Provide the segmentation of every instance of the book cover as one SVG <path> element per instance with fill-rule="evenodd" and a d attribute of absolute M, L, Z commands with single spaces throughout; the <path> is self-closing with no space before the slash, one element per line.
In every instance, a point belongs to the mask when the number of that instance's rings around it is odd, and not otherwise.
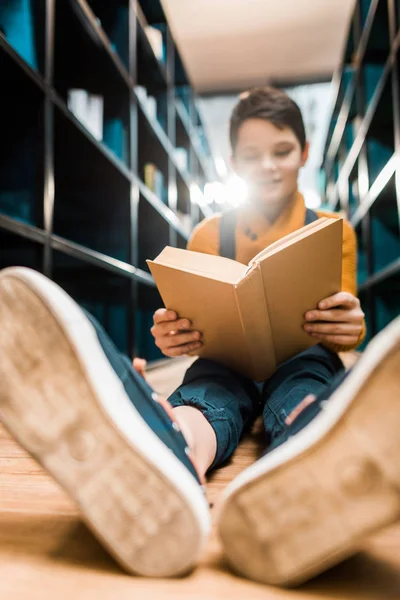
<path fill-rule="evenodd" d="M 268 378 L 282 362 L 318 342 L 303 330 L 304 316 L 307 311 L 315 308 L 320 300 L 341 290 L 342 251 L 342 219 L 332 218 L 323 218 L 286 236 L 257 255 L 247 266 L 227 258 L 168 247 L 153 261 L 147 261 L 160 293 L 166 307 L 191 320 L 193 328 L 203 333 L 203 346 L 197 355 L 218 361 L 258 381 Z"/>

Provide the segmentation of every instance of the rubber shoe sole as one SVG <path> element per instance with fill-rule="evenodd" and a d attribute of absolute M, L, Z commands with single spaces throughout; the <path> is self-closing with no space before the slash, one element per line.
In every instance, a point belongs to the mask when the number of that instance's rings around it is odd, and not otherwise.
<path fill-rule="evenodd" d="M 228 561 L 235 570 L 251 579 L 269 584 L 292 586 L 301 583 L 359 550 L 365 537 L 400 519 L 400 317 L 374 339 L 352 371 L 325 404 L 322 412 L 302 430 L 248 468 L 227 487 L 218 512 L 219 532 Z"/>
<path fill-rule="evenodd" d="M 13 268 L 0 271 L 0 420 L 17 440 L 54 478 L 78 505 L 88 526 L 109 551 L 127 571 L 144 576 L 164 577 L 184 574 L 195 564 L 203 548 L 210 527 L 208 506 L 199 484 L 188 470 L 146 423 L 127 396 L 122 384 L 110 365 L 100 345 L 94 328 L 78 305 L 55 284 L 38 273 L 25 268 Z"/>

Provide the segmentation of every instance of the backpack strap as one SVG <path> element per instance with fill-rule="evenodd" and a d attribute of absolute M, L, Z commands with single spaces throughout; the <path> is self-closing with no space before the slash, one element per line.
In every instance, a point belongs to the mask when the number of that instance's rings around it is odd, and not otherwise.
<path fill-rule="evenodd" d="M 236 256 L 236 245 L 235 241 L 236 221 L 236 210 L 228 210 L 230 211 L 223 212 L 220 219 L 220 234 L 219 255 L 223 257 L 235 260 Z M 315 221 L 319 218 L 317 214 L 313 210 L 306 208 L 304 225 L 308 225 Z"/>
<path fill-rule="evenodd" d="M 236 225 L 236 210 L 228 210 L 230 211 L 223 212 L 220 219 L 220 232 L 219 254 L 223 257 L 235 260 L 236 256 L 236 243 L 235 239 Z"/>
<path fill-rule="evenodd" d="M 304 225 L 308 225 L 315 221 L 319 219 L 318 215 L 312 210 L 308 208 L 306 208 L 306 212 Z"/>

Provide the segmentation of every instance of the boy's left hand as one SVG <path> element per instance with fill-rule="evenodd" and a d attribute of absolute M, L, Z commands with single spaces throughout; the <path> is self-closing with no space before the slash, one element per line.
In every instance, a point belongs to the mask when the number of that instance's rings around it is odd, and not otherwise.
<path fill-rule="evenodd" d="M 355 345 L 360 337 L 363 325 L 364 314 L 361 308 L 359 299 L 348 292 L 340 292 L 319 302 L 318 308 L 307 312 L 305 316 L 306 322 L 304 329 L 311 335 L 316 338 L 321 342 L 328 342 L 340 345 Z"/>

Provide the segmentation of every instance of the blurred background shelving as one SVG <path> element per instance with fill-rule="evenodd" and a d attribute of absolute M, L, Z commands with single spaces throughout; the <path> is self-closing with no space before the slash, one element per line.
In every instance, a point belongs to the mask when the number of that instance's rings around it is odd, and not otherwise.
<path fill-rule="evenodd" d="M 400 0 L 357 0 L 348 33 L 348 40 L 340 67 L 334 77 L 336 97 L 325 150 L 324 169 L 326 177 L 325 200 L 331 210 L 342 210 L 356 229 L 359 249 L 358 272 L 359 294 L 367 318 L 368 334 L 366 342 L 389 322 L 399 314 L 400 282 L 400 141 L 399 94 Z"/>
<path fill-rule="evenodd" d="M 153 311 L 162 305 L 146 266 L 146 259 L 155 257 L 167 244 L 185 247 L 191 228 L 212 211 L 202 200 L 205 184 L 216 177 L 212 159 L 196 104 L 196 96 L 191 86 L 160 2 L 156 0 L 0 0 L 0 68 L 2 87 L 0 98 L 0 126 L 3 142 L 0 153 L 0 268 L 17 264 L 38 269 L 58 282 L 82 305 L 99 319 L 120 349 L 130 355 L 138 354 L 150 360 L 160 357 L 149 333 Z"/>

